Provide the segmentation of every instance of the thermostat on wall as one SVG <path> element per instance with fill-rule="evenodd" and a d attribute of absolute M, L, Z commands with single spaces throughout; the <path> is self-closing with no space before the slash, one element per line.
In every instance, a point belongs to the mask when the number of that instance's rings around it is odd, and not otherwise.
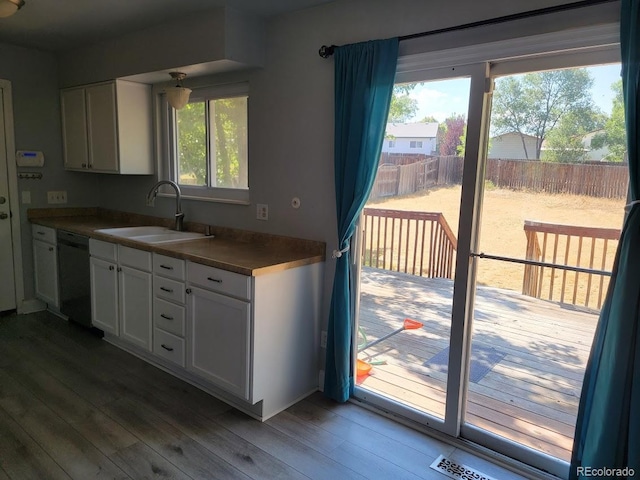
<path fill-rule="evenodd" d="M 44 164 L 44 157 L 43 152 L 39 151 L 16 151 L 16 160 L 17 166 L 22 167 L 42 167 Z"/>

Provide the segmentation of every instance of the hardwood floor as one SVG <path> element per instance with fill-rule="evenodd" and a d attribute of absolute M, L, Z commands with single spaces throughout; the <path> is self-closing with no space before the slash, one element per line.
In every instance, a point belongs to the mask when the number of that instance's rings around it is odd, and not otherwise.
<path fill-rule="evenodd" d="M 45 312 L 35 314 L 0 316 L 0 479 L 77 479 L 102 478 L 125 479 L 215 479 L 443 479 L 448 478 L 428 467 L 442 453 L 498 479 L 524 478 L 495 465 L 352 404 L 337 404 L 315 394 L 264 423 L 254 420 L 203 392 L 110 345 L 83 329 Z"/>

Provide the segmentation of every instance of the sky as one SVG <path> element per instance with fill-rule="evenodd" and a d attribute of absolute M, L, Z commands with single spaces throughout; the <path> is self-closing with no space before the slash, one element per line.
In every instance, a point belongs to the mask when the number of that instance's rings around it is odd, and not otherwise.
<path fill-rule="evenodd" d="M 418 100 L 419 109 L 415 117 L 407 122 L 417 122 L 428 116 L 433 116 L 440 122 L 453 114 L 463 114 L 466 118 L 467 114 L 470 79 L 456 79 L 430 82 L 419 85 L 411 92 L 410 96 Z M 620 78 L 620 64 L 614 64 L 587 68 L 594 80 L 594 85 L 592 89 L 592 97 L 596 106 L 607 114 L 611 112 L 613 94 L 610 87 L 613 82 Z"/>

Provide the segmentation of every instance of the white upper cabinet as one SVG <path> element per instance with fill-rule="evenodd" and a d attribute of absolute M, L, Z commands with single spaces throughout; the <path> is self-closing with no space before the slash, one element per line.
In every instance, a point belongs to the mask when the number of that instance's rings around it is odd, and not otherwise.
<path fill-rule="evenodd" d="M 151 86 L 143 84 L 120 80 L 61 90 L 61 102 L 64 157 L 65 169 L 101 173 L 140 174 L 153 174 L 152 137 L 152 119 Z"/>

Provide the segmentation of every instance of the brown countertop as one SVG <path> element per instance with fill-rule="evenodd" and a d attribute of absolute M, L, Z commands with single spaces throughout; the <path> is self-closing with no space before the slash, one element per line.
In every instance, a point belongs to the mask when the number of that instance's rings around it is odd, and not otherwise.
<path fill-rule="evenodd" d="M 144 225 L 155 225 L 170 226 L 171 220 L 94 208 L 71 208 L 67 209 L 29 209 L 28 219 L 33 223 L 143 250 L 192 261 L 249 276 L 254 276 L 325 261 L 325 243 L 320 242 L 219 227 L 211 227 L 212 236 L 199 239 L 160 244 L 148 244 L 95 231 L 100 229 Z M 205 225 L 186 222 L 186 230 L 204 232 Z"/>

